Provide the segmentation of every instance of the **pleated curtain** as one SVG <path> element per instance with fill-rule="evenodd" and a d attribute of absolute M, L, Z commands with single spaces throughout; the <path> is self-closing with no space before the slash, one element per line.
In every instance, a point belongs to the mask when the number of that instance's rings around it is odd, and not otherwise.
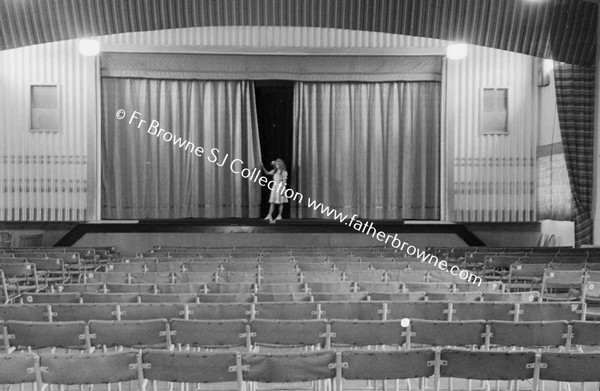
<path fill-rule="evenodd" d="M 329 83 L 311 83 L 297 82 L 294 93 L 294 179 L 293 187 L 304 195 L 349 215 L 355 214 L 368 219 L 439 219 L 440 215 L 440 156 L 440 96 L 441 86 L 439 82 Z M 299 218 L 327 218 L 323 214 L 310 208 L 305 202 L 292 206 L 294 214 Z"/>
<path fill-rule="evenodd" d="M 136 78 L 102 78 L 102 175 L 102 219 L 138 219 L 204 217 L 209 218 L 258 217 L 260 206 L 260 187 L 228 169 L 232 159 L 241 159 L 246 167 L 255 168 L 261 160 L 256 115 L 253 83 L 248 81 L 165 80 Z M 146 131 L 152 119 L 160 122 L 160 128 L 204 148 L 204 155 L 200 157 Z M 227 163 L 221 167 L 209 161 L 211 148 L 217 148 L 219 163 L 227 156 Z M 138 129 L 139 120 L 128 123 L 134 111 L 139 112 L 138 118 L 147 121 Z M 116 114 L 120 108 L 126 111 L 125 119 L 119 120 Z"/>
<path fill-rule="evenodd" d="M 594 130 L 595 66 L 584 66 L 555 62 L 554 69 L 556 92 L 557 108 L 573 204 L 573 218 L 575 225 L 575 245 L 592 244 L 593 236 L 592 201 L 593 196 Z"/>

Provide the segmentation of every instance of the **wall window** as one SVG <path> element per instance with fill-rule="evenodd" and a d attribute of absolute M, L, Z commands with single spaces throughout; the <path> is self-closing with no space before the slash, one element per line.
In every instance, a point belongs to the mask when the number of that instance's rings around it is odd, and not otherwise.
<path fill-rule="evenodd" d="M 508 88 L 504 87 L 500 88 L 483 88 L 482 93 L 482 97 L 481 132 L 483 134 L 509 134 L 508 92 Z"/>
<path fill-rule="evenodd" d="M 35 132 L 59 132 L 59 106 L 58 89 L 57 85 L 31 85 L 31 122 L 30 131 Z"/>

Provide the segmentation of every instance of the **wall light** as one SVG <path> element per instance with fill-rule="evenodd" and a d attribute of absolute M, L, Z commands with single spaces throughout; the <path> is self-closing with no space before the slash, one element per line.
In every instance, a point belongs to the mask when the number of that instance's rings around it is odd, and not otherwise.
<path fill-rule="evenodd" d="M 464 58 L 468 55 L 468 48 L 467 44 L 459 43 L 461 44 L 451 44 L 447 46 L 446 51 L 447 58 L 451 60 L 460 60 Z"/>
<path fill-rule="evenodd" d="M 84 56 L 97 56 L 100 51 L 100 44 L 98 40 L 94 39 L 80 39 L 78 43 L 79 53 Z"/>
<path fill-rule="evenodd" d="M 547 87 L 550 83 L 554 67 L 554 61 L 551 59 L 543 59 L 542 61 L 538 61 L 538 87 Z"/>

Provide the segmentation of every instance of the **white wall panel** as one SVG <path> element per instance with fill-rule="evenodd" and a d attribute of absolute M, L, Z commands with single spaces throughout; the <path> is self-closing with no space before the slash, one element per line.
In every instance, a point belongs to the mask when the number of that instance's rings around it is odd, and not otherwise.
<path fill-rule="evenodd" d="M 27 47 L 0 52 L 0 220 L 15 221 L 74 221 L 86 219 L 87 187 L 87 138 L 89 133 L 94 131 L 95 124 L 93 120 L 94 102 L 87 99 L 94 88 L 94 59 L 78 56 L 75 41 L 62 42 Z M 30 88 L 32 84 L 54 84 L 58 85 L 60 121 L 59 131 L 55 133 L 30 132 Z"/>

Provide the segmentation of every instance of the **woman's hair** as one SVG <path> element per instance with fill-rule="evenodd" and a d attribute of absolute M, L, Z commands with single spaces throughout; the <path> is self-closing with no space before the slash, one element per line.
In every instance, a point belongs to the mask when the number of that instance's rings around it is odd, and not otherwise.
<path fill-rule="evenodd" d="M 274 163 L 278 162 L 280 163 L 282 167 L 281 170 L 283 171 L 287 171 L 286 166 L 284 162 L 281 158 L 277 158 L 274 162 Z"/>

